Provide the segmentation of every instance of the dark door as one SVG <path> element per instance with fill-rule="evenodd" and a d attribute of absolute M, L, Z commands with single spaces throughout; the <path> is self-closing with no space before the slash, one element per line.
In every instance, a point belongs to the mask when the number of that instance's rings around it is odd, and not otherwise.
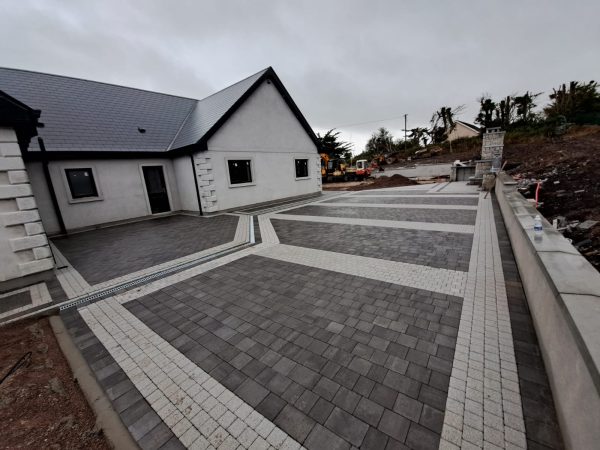
<path fill-rule="evenodd" d="M 153 214 L 158 213 L 166 212 L 170 211 L 170 207 L 166 184 L 162 166 L 144 166 L 142 167 L 151 210 Z"/>

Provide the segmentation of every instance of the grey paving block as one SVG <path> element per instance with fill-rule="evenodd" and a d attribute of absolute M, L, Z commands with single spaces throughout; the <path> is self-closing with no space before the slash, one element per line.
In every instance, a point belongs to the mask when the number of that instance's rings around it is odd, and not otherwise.
<path fill-rule="evenodd" d="M 439 223 L 475 225 L 476 211 L 470 210 L 435 210 L 419 208 L 402 209 L 382 208 L 373 207 L 367 208 L 355 208 L 328 206 L 309 205 L 285 212 L 288 214 L 355 218 L 380 220 L 414 221 L 418 222 Z"/>
<path fill-rule="evenodd" d="M 369 397 L 375 385 L 375 382 L 363 376 L 360 376 L 353 389 L 353 390 L 360 395 L 365 397 Z"/>
<path fill-rule="evenodd" d="M 162 422 L 161 418 L 157 415 L 155 411 L 150 408 L 142 417 L 141 417 L 136 421 L 128 426 L 128 429 L 134 439 L 137 441 L 141 440 L 142 438 Z"/>
<path fill-rule="evenodd" d="M 411 422 L 407 419 L 389 410 L 385 410 L 378 426 L 379 430 L 389 436 L 401 442 L 404 442 Z"/>
<path fill-rule="evenodd" d="M 96 284 L 222 244 L 233 240 L 238 221 L 238 217 L 225 215 L 209 218 L 202 218 L 183 215 L 174 215 L 167 217 L 159 218 L 74 234 L 64 238 L 55 238 L 51 240 L 66 258 L 88 283 Z"/>
<path fill-rule="evenodd" d="M 422 384 L 406 376 L 396 373 L 392 371 L 388 371 L 387 375 L 383 382 L 386 386 L 399 392 L 403 393 L 417 399 L 421 385 Z"/>
<path fill-rule="evenodd" d="M 424 405 L 419 422 L 423 426 L 427 428 L 437 434 L 441 434 L 444 418 L 444 413 L 441 411 L 428 405 Z"/>
<path fill-rule="evenodd" d="M 326 421 L 325 426 L 339 436 L 356 446 L 360 446 L 369 427 L 367 424 L 341 409 L 336 407 Z"/>
<path fill-rule="evenodd" d="M 154 450 L 158 449 L 169 441 L 173 436 L 173 434 L 169 427 L 162 421 L 150 431 L 143 436 L 138 442 L 140 447 L 145 450 Z"/>
<path fill-rule="evenodd" d="M 380 384 L 376 384 L 371 393 L 369 398 L 380 405 L 391 410 L 394 406 L 395 402 L 398 395 L 398 392 Z"/>
<path fill-rule="evenodd" d="M 445 410 L 446 398 L 447 396 L 445 392 L 439 390 L 427 385 L 422 385 L 418 398 L 418 400 L 433 407 L 442 411 Z"/>
<path fill-rule="evenodd" d="M 363 443 L 361 447 L 362 450 L 380 450 L 385 449 L 388 440 L 388 436 L 375 428 L 370 427 L 364 439 Z"/>
<path fill-rule="evenodd" d="M 393 411 L 409 419 L 414 422 L 418 422 L 421 416 L 421 413 L 423 409 L 423 403 L 420 402 L 404 394 L 399 393 L 395 403 L 393 407 Z"/>
<path fill-rule="evenodd" d="M 275 424 L 277 425 L 297 441 L 302 444 L 316 424 L 315 420 L 297 409 L 290 405 L 286 405 L 275 419 Z"/>
<path fill-rule="evenodd" d="M 317 423 L 303 445 L 312 450 L 346 450 L 350 449 L 350 444 L 329 430 L 318 424 Z"/>
<path fill-rule="evenodd" d="M 270 393 L 257 405 L 256 410 L 268 419 L 272 421 L 283 408 L 287 404 L 284 400 L 272 393 Z"/>
<path fill-rule="evenodd" d="M 369 399 L 362 397 L 356 407 L 354 411 L 354 415 L 363 421 L 376 428 L 384 410 L 382 406 Z"/>
<path fill-rule="evenodd" d="M 360 399 L 360 396 L 344 387 L 341 387 L 336 394 L 332 402 L 339 407 L 348 412 L 352 414 L 354 410 Z"/>
<path fill-rule="evenodd" d="M 331 403 L 327 401 L 322 398 L 319 398 L 309 413 L 309 416 L 319 423 L 324 424 L 327 419 L 333 410 L 335 406 Z"/>
<path fill-rule="evenodd" d="M 411 423 L 409 431 L 406 440 L 406 445 L 415 450 L 427 450 L 438 447 L 440 439 L 439 435 L 415 423 Z"/>
<path fill-rule="evenodd" d="M 296 408 L 305 413 L 308 414 L 315 404 L 319 398 L 319 396 L 313 392 L 309 390 L 305 390 L 295 404 Z"/>
<path fill-rule="evenodd" d="M 471 247 L 472 235 L 461 233 L 451 233 L 435 231 L 417 230 L 312 222 L 301 222 L 275 219 L 271 221 L 281 243 L 297 246 L 389 260 L 455 270 L 468 271 Z M 345 236 L 342 241 L 338 236 Z"/>
<path fill-rule="evenodd" d="M 246 379 L 234 392 L 247 403 L 255 408 L 269 393 L 269 391 L 254 381 L 250 379 Z"/>
<path fill-rule="evenodd" d="M 333 381 L 323 376 L 317 383 L 314 388 L 313 391 L 320 396 L 327 400 L 331 401 L 334 397 L 339 389 L 340 389 L 340 385 Z"/>

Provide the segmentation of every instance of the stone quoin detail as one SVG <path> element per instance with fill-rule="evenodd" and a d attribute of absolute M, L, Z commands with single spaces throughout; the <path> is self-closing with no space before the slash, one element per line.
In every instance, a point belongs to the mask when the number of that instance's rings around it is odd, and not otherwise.
<path fill-rule="evenodd" d="M 8 246 L 0 248 L 3 263 L 0 272 L 0 282 L 52 269 L 54 265 L 47 239 L 32 191 L 27 172 L 20 151 L 15 132 L 10 128 L 0 128 L 0 235 L 6 239 Z"/>

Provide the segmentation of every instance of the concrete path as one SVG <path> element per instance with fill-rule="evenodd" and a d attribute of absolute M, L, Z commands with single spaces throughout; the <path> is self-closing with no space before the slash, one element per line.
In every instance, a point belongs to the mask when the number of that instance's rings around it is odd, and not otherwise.
<path fill-rule="evenodd" d="M 541 430 L 553 420 L 552 402 L 542 401 L 548 420 L 539 418 L 522 400 L 521 385 L 529 391 L 532 369 L 521 370 L 517 363 L 524 345 L 512 335 L 513 323 L 523 330 L 523 315 L 513 319 L 504 271 L 507 255 L 500 248 L 492 199 L 461 183 L 357 193 L 259 215 L 256 222 L 260 243 L 99 302 L 65 312 L 63 320 L 128 429 L 142 448 L 271 448 L 346 449 L 439 448 L 526 448 L 530 445 L 560 448 L 560 435 L 548 443 Z M 546 373 L 536 368 L 535 381 L 542 384 Z M 526 336 L 527 350 L 535 351 L 536 342 Z M 511 279 L 510 294 L 518 287 Z"/>

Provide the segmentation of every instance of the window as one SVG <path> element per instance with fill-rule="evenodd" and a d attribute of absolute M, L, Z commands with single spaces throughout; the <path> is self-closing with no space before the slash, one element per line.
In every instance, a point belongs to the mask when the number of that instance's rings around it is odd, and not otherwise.
<path fill-rule="evenodd" d="M 305 178 L 309 176 L 308 169 L 308 159 L 295 159 L 295 168 L 296 178 Z"/>
<path fill-rule="evenodd" d="M 72 198 L 77 199 L 89 197 L 98 197 L 98 193 L 91 168 L 83 168 L 81 169 L 65 169 L 65 171 Z"/>
<path fill-rule="evenodd" d="M 230 180 L 231 185 L 238 184 L 252 183 L 251 160 L 228 160 L 228 165 Z"/>

